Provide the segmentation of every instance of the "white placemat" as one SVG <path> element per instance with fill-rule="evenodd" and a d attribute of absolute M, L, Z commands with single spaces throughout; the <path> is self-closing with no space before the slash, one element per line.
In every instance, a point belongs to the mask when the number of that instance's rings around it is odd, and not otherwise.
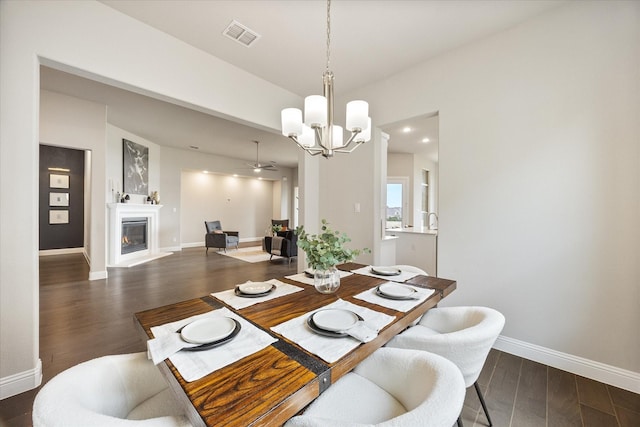
<path fill-rule="evenodd" d="M 362 343 L 353 337 L 336 338 L 319 335 L 315 333 L 308 327 L 306 322 L 308 317 L 319 310 L 326 309 L 344 309 L 352 311 L 358 314 L 363 318 L 366 325 L 371 329 L 378 332 L 394 320 L 395 316 L 391 316 L 339 299 L 338 301 L 273 327 L 271 329 L 299 345 L 308 351 L 320 357 L 329 363 L 333 363 L 360 345 Z"/>
<path fill-rule="evenodd" d="M 410 287 L 417 290 L 416 295 L 417 299 L 405 300 L 395 300 L 382 297 L 376 294 L 376 288 L 366 290 L 354 296 L 355 298 L 399 311 L 406 312 L 425 301 L 429 297 L 433 294 L 434 290 L 421 288 L 405 284 L 402 285 Z"/>
<path fill-rule="evenodd" d="M 267 295 L 259 297 L 240 297 L 235 294 L 235 289 L 227 290 L 210 294 L 212 296 L 226 303 L 235 309 L 240 309 L 248 307 L 255 304 L 267 301 L 286 295 L 301 291 L 303 290 L 303 288 L 282 282 L 276 279 L 271 279 L 265 282 L 270 283 L 276 286 L 275 290 Z"/>
<path fill-rule="evenodd" d="M 309 277 L 303 272 L 304 273 L 294 274 L 296 275 L 284 276 L 288 279 L 292 280 L 309 285 L 314 286 L 314 279 L 313 277 Z M 353 273 L 346 271 L 339 270 L 340 277 L 341 279 L 349 276 L 353 274 Z"/>
<path fill-rule="evenodd" d="M 389 281 L 398 282 L 402 283 L 403 282 L 417 276 L 419 274 L 415 272 L 403 271 L 398 275 L 394 276 L 382 275 L 375 274 L 370 271 L 372 266 L 363 267 L 358 269 L 352 270 L 353 273 L 374 277 Z"/>
<path fill-rule="evenodd" d="M 183 326 L 197 319 L 216 316 L 226 316 L 240 321 L 241 329 L 237 336 L 226 344 L 203 351 L 179 351 L 168 358 L 187 382 L 197 380 L 214 371 L 261 350 L 278 340 L 237 315 L 227 308 L 224 308 L 163 325 L 150 328 L 155 338 L 173 334 Z"/>

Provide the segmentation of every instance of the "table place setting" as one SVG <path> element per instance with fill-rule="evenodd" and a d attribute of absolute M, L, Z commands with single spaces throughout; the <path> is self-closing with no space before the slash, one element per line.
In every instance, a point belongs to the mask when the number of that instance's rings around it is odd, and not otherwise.
<path fill-rule="evenodd" d="M 147 341 L 148 355 L 155 365 L 168 358 L 180 373 L 185 381 L 190 382 L 201 378 L 218 369 L 259 351 L 277 341 L 278 339 L 261 330 L 227 308 L 223 308 L 151 328 L 154 338 Z"/>
<path fill-rule="evenodd" d="M 313 273 L 311 269 L 308 269 L 303 272 L 293 275 L 285 276 L 285 278 L 302 283 L 309 285 L 314 286 L 314 278 Z M 352 272 L 345 271 L 339 270 L 340 280 L 353 274 Z"/>
<path fill-rule="evenodd" d="M 380 285 L 375 288 L 364 291 L 354 296 L 354 298 L 358 299 L 381 306 L 403 312 L 409 311 L 426 300 L 434 293 L 434 289 L 426 289 L 388 281 Z"/>
<path fill-rule="evenodd" d="M 335 362 L 364 342 L 368 342 L 376 338 L 379 331 L 392 322 L 395 317 L 340 299 L 328 305 L 275 326 L 270 329 L 299 345 L 308 351 L 320 357 L 329 363 Z"/>
<path fill-rule="evenodd" d="M 234 289 L 213 293 L 210 295 L 229 305 L 237 310 L 245 308 L 255 304 L 267 301 L 304 290 L 303 288 L 293 285 L 285 283 L 276 279 L 271 279 L 264 282 L 256 282 L 248 281 L 242 284 L 238 284 Z"/>
<path fill-rule="evenodd" d="M 395 266 L 367 266 L 353 270 L 351 271 L 354 273 L 369 276 L 400 283 L 404 282 L 419 275 L 419 272 L 403 270 Z"/>

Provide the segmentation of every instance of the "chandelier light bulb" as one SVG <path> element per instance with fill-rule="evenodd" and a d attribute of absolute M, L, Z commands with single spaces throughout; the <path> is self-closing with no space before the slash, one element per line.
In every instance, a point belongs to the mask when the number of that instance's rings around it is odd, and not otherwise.
<path fill-rule="evenodd" d="M 299 136 L 298 139 L 300 144 L 305 147 L 313 147 L 315 143 L 315 137 L 314 130 L 308 126 L 302 124 L 302 132 Z"/>
<path fill-rule="evenodd" d="M 281 116 L 282 124 L 282 132 L 284 136 L 297 135 L 302 134 L 302 125 L 303 127 L 302 118 L 302 110 L 295 108 L 287 108 L 282 110 Z"/>
<path fill-rule="evenodd" d="M 346 126 L 347 130 L 352 131 L 363 130 L 367 127 L 368 111 L 368 104 L 366 101 L 358 100 L 347 103 L 346 110 Z"/>
<path fill-rule="evenodd" d="M 371 138 L 371 119 L 369 116 L 367 119 L 367 124 L 366 128 L 364 128 L 362 132 L 358 134 L 354 140 L 359 143 L 368 142 Z"/>
<path fill-rule="evenodd" d="M 307 126 L 314 127 L 327 127 L 327 99 L 325 96 L 317 95 L 312 95 L 305 98 L 305 117 L 304 122 Z"/>
<path fill-rule="evenodd" d="M 337 125 L 333 125 L 332 128 L 332 148 L 335 149 L 342 148 L 344 145 L 343 139 L 344 139 L 343 129 L 342 127 Z"/>

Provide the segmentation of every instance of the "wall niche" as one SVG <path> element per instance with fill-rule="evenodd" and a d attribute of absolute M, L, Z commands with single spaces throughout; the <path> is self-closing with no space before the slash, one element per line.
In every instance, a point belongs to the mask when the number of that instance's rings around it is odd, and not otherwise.
<path fill-rule="evenodd" d="M 40 144 L 39 191 L 39 250 L 75 248 L 80 248 L 84 246 L 84 194 L 85 152 L 80 150 L 51 146 Z"/>

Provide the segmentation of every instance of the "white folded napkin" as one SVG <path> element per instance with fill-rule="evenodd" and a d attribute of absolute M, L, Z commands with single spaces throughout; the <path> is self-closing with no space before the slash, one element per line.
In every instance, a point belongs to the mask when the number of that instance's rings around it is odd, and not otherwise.
<path fill-rule="evenodd" d="M 405 300 L 398 300 L 386 298 L 378 295 L 375 288 L 364 291 L 354 296 L 354 298 L 369 302 L 374 304 L 393 309 L 398 311 L 405 312 L 409 311 L 426 300 L 429 297 L 433 294 L 434 290 L 430 289 L 426 289 L 405 284 L 402 285 L 416 289 L 415 299 Z"/>
<path fill-rule="evenodd" d="M 301 291 L 304 289 L 302 288 L 282 282 L 276 279 L 270 279 L 265 283 L 270 283 L 276 286 L 275 290 L 266 295 L 258 297 L 240 297 L 235 294 L 235 289 L 227 290 L 210 294 L 212 296 L 224 302 L 237 310 L 248 307 L 255 304 L 277 298 L 286 295 Z M 252 283 L 249 281 L 245 283 Z"/>
<path fill-rule="evenodd" d="M 314 284 L 314 278 L 308 276 L 303 272 L 298 274 L 286 276 L 284 276 L 288 279 L 303 283 L 309 285 L 313 286 Z M 339 270 L 339 274 L 341 279 L 349 276 L 353 274 L 353 273 L 346 271 Z"/>
<path fill-rule="evenodd" d="M 241 329 L 237 336 L 223 345 L 202 351 L 178 351 L 168 357 L 186 382 L 190 382 L 201 378 L 218 369 L 222 368 L 243 358 L 259 351 L 279 340 L 267 333 L 225 307 L 220 309 L 167 324 L 150 328 L 154 336 L 152 340 L 159 339 L 164 340 L 167 335 L 176 335 L 176 331 L 187 324 L 198 319 L 217 316 L 228 317 L 236 320 L 240 323 Z M 158 345 L 154 344 L 148 345 L 148 349 L 163 348 L 162 344 Z M 169 337 L 167 341 L 172 341 L 176 337 Z M 161 357 L 150 355 L 150 359 Z"/>
<path fill-rule="evenodd" d="M 354 273 L 365 275 L 378 278 L 389 281 L 398 282 L 402 283 L 403 282 L 417 276 L 419 274 L 415 272 L 403 271 L 398 275 L 393 276 L 383 275 L 376 274 L 371 271 L 372 266 L 368 266 L 352 270 L 353 274 Z"/>
<path fill-rule="evenodd" d="M 358 321 L 354 326 L 350 328 L 343 331 L 341 331 L 345 333 L 361 342 L 365 343 L 371 341 L 376 338 L 378 334 L 377 331 L 367 326 L 366 322 L 362 321 Z"/>
<path fill-rule="evenodd" d="M 380 330 L 392 322 L 395 317 L 340 299 L 333 303 L 275 326 L 270 329 L 296 343 L 308 351 L 320 357 L 329 363 L 333 363 L 360 345 L 363 340 L 370 340 L 375 338 Z M 308 317 L 317 311 L 325 309 L 342 309 L 349 310 L 361 316 L 364 320 L 358 324 L 352 332 L 359 338 L 350 337 L 337 338 L 320 335 L 312 331 L 306 322 Z"/>
<path fill-rule="evenodd" d="M 173 332 L 147 341 L 147 346 L 148 356 L 153 362 L 156 365 L 163 361 L 175 353 L 184 348 L 194 347 L 200 345 L 186 342 L 181 338 L 181 334 L 177 332 Z"/>

